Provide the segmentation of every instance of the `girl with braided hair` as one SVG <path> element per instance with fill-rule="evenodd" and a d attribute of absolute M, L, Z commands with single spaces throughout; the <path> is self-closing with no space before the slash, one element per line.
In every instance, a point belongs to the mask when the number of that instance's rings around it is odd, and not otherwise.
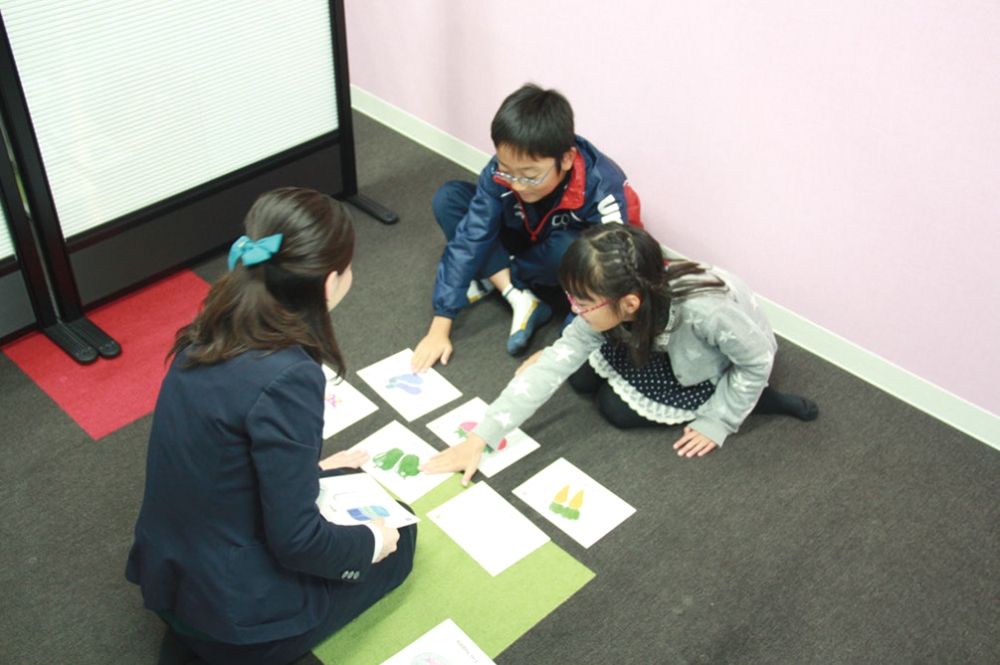
<path fill-rule="evenodd" d="M 673 447 L 682 457 L 702 456 L 724 443 L 750 413 L 787 414 L 806 421 L 818 417 L 818 408 L 810 399 L 778 392 L 767 385 L 777 346 L 770 324 L 751 290 L 738 278 L 722 270 L 686 261 L 665 261 L 660 245 L 642 228 L 612 223 L 588 229 L 569 248 L 560 263 L 559 278 L 576 317 L 555 343 L 527 360 L 467 440 L 429 460 L 422 468 L 429 472 L 464 471 L 463 483 L 470 481 L 486 445 L 492 447 L 530 416 L 567 380 L 579 392 L 596 394 L 598 409 L 614 425 L 622 429 L 688 423 Z"/>

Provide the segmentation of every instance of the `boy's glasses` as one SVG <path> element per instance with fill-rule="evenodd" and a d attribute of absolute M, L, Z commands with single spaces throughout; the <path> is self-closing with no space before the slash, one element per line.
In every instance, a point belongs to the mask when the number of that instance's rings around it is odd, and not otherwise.
<path fill-rule="evenodd" d="M 578 315 L 582 315 L 594 311 L 612 303 L 615 299 L 610 299 L 588 308 L 581 308 L 577 302 L 570 293 L 564 292 L 570 304 L 571 310 Z"/>
<path fill-rule="evenodd" d="M 511 184 L 521 182 L 535 186 L 539 185 L 544 181 L 554 168 L 555 162 L 553 164 L 543 175 L 538 178 L 519 177 L 511 175 L 493 168 L 491 172 L 493 176 L 497 177 Z"/>

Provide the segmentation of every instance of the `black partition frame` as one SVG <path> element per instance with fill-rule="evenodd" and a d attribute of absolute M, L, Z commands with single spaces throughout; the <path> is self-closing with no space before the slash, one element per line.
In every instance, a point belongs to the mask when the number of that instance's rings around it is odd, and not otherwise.
<path fill-rule="evenodd" d="M 4 90 L 0 107 L 21 176 L 39 247 L 45 258 L 46 274 L 58 317 L 98 337 L 89 340 L 106 358 L 116 355 L 113 346 L 99 347 L 106 342 L 83 315 L 84 308 L 103 302 L 172 271 L 204 255 L 224 247 L 240 234 L 243 216 L 259 193 L 279 186 L 294 185 L 313 188 L 351 202 L 387 225 L 398 220 L 397 215 L 358 193 L 343 0 L 329 0 L 338 120 L 337 130 L 169 198 L 65 239 L 63 234 L 5 27 L 0 16 L 0 89 Z"/>

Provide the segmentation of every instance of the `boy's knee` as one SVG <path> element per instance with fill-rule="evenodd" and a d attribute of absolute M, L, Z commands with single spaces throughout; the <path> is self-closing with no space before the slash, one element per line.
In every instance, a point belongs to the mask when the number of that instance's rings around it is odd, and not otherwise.
<path fill-rule="evenodd" d="M 432 199 L 432 208 L 435 218 L 447 234 L 453 233 L 454 229 L 468 211 L 471 200 L 475 192 L 475 185 L 469 182 L 453 180 L 446 182 L 437 190 Z"/>

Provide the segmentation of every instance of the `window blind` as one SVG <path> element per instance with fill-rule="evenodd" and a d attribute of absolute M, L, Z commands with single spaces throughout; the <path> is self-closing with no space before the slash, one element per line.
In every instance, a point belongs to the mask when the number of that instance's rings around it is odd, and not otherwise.
<path fill-rule="evenodd" d="M 8 220 L 2 206 L 0 206 L 0 262 L 15 255 L 12 239 L 9 231 Z"/>
<path fill-rule="evenodd" d="M 244 0 L 232 3 L 215 0 L 0 0 L 0 5 L 62 229 L 67 238 L 338 129 L 329 4 L 327 0 Z"/>

